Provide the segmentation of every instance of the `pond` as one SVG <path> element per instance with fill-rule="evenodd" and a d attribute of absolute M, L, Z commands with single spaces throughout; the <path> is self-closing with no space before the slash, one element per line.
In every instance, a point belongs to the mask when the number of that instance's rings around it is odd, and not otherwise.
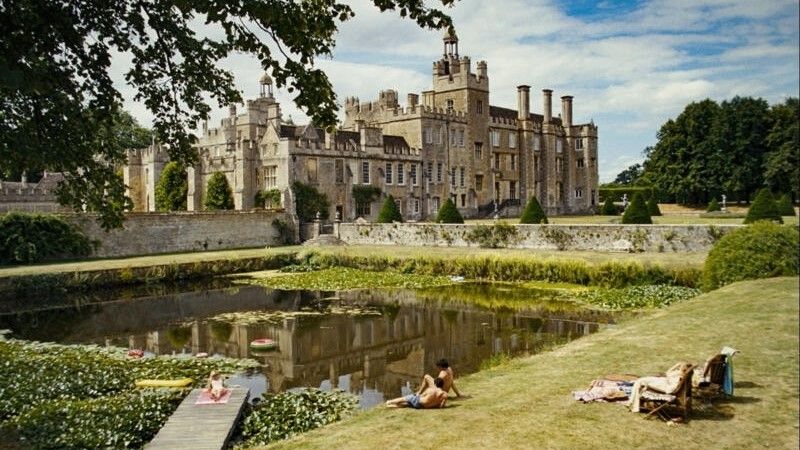
<path fill-rule="evenodd" d="M 150 289 L 145 292 L 106 293 L 102 297 L 62 299 L 57 307 L 41 299 L 0 303 L 0 329 L 9 329 L 14 338 L 74 344 L 97 344 L 143 349 L 147 355 L 169 354 L 193 357 L 199 353 L 254 359 L 262 364 L 258 371 L 231 377 L 227 383 L 248 386 L 253 397 L 305 387 L 338 388 L 358 395 L 362 409 L 410 392 L 425 373 L 434 373 L 436 360 L 447 358 L 459 376 L 475 372 L 491 357 L 505 353 L 512 356 L 532 354 L 597 331 L 602 325 L 614 322 L 612 313 L 580 308 L 576 303 L 555 300 L 550 290 L 516 288 L 510 285 L 470 283 L 418 290 L 382 289 L 333 292 L 276 290 L 258 286 L 235 286 L 217 283 L 203 286 L 185 286 L 181 289 Z M 278 343 L 274 351 L 252 350 L 250 341 L 266 337 Z M 520 300 L 531 306 L 518 307 Z"/>

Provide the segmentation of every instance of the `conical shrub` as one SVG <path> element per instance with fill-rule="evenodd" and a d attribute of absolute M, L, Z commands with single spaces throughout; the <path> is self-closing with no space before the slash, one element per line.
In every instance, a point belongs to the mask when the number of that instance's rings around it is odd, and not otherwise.
<path fill-rule="evenodd" d="M 376 220 L 377 223 L 386 223 L 401 222 L 403 221 L 402 216 L 394 198 L 390 194 L 384 202 Z"/>
<path fill-rule="evenodd" d="M 795 216 L 795 211 L 790 198 L 788 194 L 784 194 L 778 199 L 777 204 L 777 208 L 781 216 Z"/>
<path fill-rule="evenodd" d="M 452 200 L 448 198 L 445 202 L 441 207 L 438 212 L 436 220 L 439 223 L 450 223 L 463 224 L 464 222 L 463 218 L 456 207 Z"/>
<path fill-rule="evenodd" d="M 747 224 L 762 220 L 772 220 L 780 223 L 784 223 L 780 214 L 775 200 L 768 188 L 762 188 L 758 193 L 747 213 L 744 223 Z"/>
<path fill-rule="evenodd" d="M 613 201 L 612 196 L 607 196 L 605 201 L 601 207 L 600 212 L 601 215 L 617 215 L 617 208 Z"/>
<path fill-rule="evenodd" d="M 225 175 L 221 172 L 214 172 L 210 178 L 208 184 L 204 204 L 205 208 L 209 210 L 230 210 L 234 209 L 233 193 Z"/>
<path fill-rule="evenodd" d="M 622 224 L 652 224 L 652 220 L 645 201 L 641 193 L 638 192 L 634 195 L 633 199 L 626 209 L 622 217 Z"/>
<path fill-rule="evenodd" d="M 721 208 L 719 202 L 715 199 L 717 198 L 712 198 L 712 199 L 707 206 L 706 212 L 712 212 L 721 211 Z"/>
<path fill-rule="evenodd" d="M 540 204 L 534 195 L 532 196 L 526 206 L 520 219 L 520 223 L 525 224 L 545 224 L 549 222 Z"/>
<path fill-rule="evenodd" d="M 662 214 L 659 207 L 657 202 L 654 197 L 652 197 L 647 201 L 646 205 L 650 216 L 661 216 Z"/>

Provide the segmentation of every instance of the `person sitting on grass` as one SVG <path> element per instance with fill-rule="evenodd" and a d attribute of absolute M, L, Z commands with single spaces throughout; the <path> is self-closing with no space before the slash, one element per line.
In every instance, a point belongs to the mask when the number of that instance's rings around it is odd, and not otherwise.
<path fill-rule="evenodd" d="M 210 375 L 208 381 L 206 390 L 209 394 L 210 398 L 215 401 L 219 401 L 228 391 L 228 389 L 224 387 L 223 379 L 221 375 L 217 370 L 213 370 Z"/>
<path fill-rule="evenodd" d="M 409 407 L 416 409 L 423 409 L 444 408 L 447 398 L 447 393 L 443 390 L 444 382 L 441 378 L 435 378 L 432 386 L 428 385 L 420 394 L 416 393 L 396 398 L 386 402 L 386 407 L 392 407 L 396 408 Z"/>
<path fill-rule="evenodd" d="M 440 359 L 436 364 L 439 370 L 438 377 L 443 380 L 444 384 L 443 390 L 448 393 L 452 390 L 455 393 L 456 397 L 462 397 L 462 395 L 455 386 L 454 379 L 454 374 L 452 369 L 446 359 Z M 419 395 L 426 383 L 429 385 L 433 382 L 433 378 L 429 375 L 425 375 L 422 385 L 417 392 Z"/>

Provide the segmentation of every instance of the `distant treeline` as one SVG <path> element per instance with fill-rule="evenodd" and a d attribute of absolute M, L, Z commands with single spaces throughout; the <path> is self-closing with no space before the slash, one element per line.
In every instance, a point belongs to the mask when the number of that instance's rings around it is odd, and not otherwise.
<path fill-rule="evenodd" d="M 614 184 L 652 186 L 662 202 L 674 202 L 686 204 L 704 204 L 725 194 L 729 201 L 749 201 L 761 187 L 769 187 L 774 193 L 789 194 L 795 202 L 799 197 L 800 175 L 797 156 L 800 151 L 800 103 L 797 98 L 789 98 L 783 103 L 770 106 L 764 99 L 748 97 L 737 97 L 719 104 L 709 99 L 689 104 L 677 118 L 668 120 L 659 130 L 657 144 L 644 150 L 645 162 L 630 167 L 618 175 Z"/>

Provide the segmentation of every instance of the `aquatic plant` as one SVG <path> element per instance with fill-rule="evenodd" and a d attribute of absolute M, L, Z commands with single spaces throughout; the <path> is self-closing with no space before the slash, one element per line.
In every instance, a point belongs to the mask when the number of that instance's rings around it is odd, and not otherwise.
<path fill-rule="evenodd" d="M 279 289 L 286 289 L 297 290 L 301 289 L 320 290 L 342 290 L 373 287 L 392 287 L 415 288 L 431 286 L 439 286 L 453 283 L 447 278 L 442 276 L 422 275 L 412 275 L 393 272 L 380 272 L 360 270 L 344 267 L 333 267 L 313 272 L 289 274 L 259 279 L 241 279 L 236 281 L 240 283 L 256 284 Z"/>
<path fill-rule="evenodd" d="M 598 289 L 574 292 L 575 298 L 593 305 L 612 310 L 629 309 L 658 308 L 695 297 L 702 292 L 698 289 L 677 286 L 657 285 L 650 285 L 646 286 L 632 286 L 621 289 Z"/>

